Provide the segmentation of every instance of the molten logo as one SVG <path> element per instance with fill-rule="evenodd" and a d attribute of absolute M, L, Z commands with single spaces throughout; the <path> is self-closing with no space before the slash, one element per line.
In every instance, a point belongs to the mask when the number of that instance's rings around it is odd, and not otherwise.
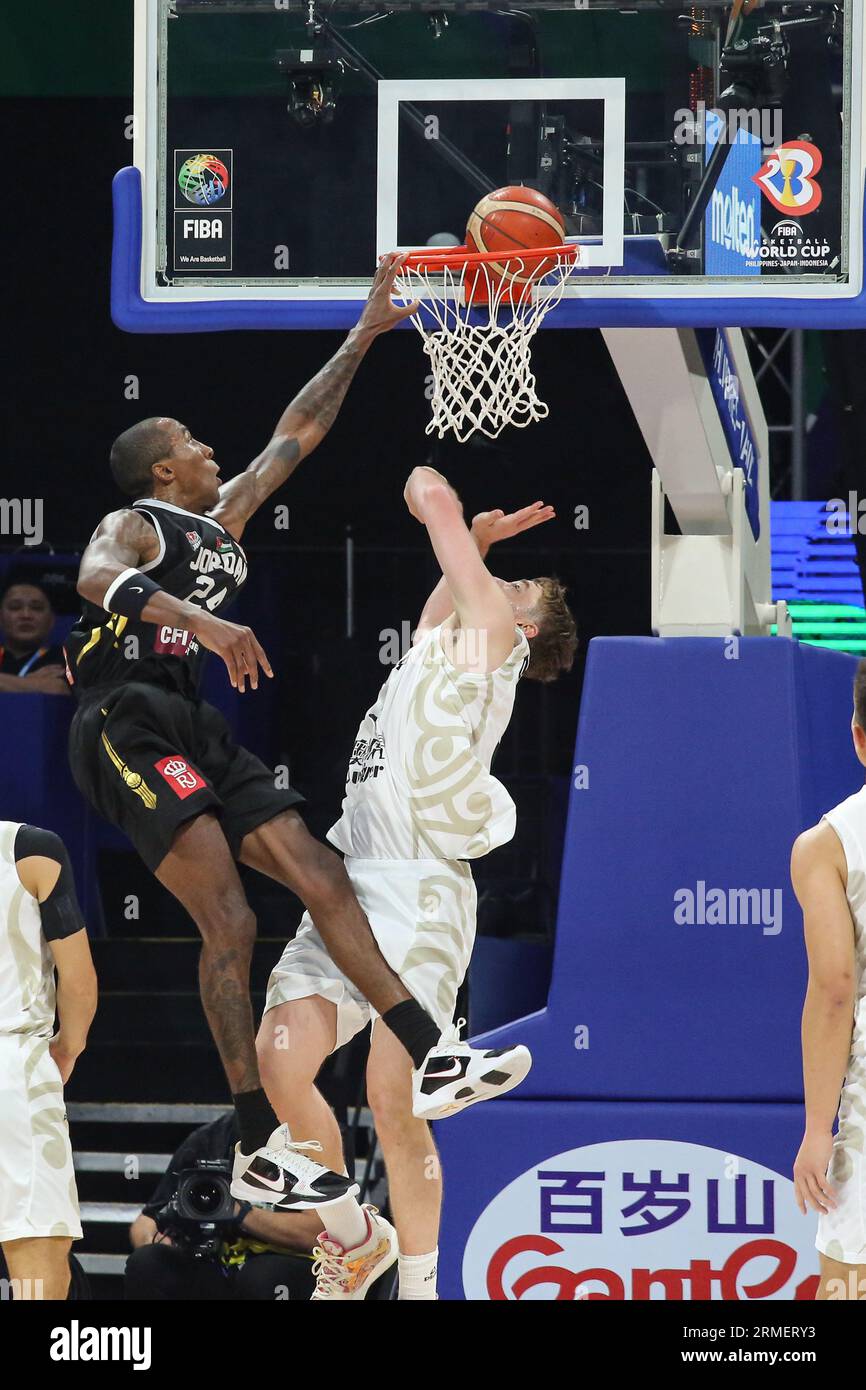
<path fill-rule="evenodd" d="M 774 151 L 754 177 L 763 194 L 778 211 L 789 216 L 803 216 L 816 210 L 822 201 L 823 194 L 816 177 L 822 167 L 823 159 L 821 152 L 815 145 L 802 141 L 790 141 Z"/>
<path fill-rule="evenodd" d="M 738 187 L 734 185 L 727 196 L 717 189 L 713 195 L 711 205 L 711 238 L 716 244 L 745 257 L 752 253 L 756 240 L 755 206 L 743 197 Z"/>

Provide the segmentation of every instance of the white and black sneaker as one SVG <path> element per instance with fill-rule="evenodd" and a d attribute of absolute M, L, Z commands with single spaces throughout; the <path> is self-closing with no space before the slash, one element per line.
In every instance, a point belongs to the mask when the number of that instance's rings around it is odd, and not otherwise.
<path fill-rule="evenodd" d="M 413 1113 L 416 1117 L 431 1120 L 444 1118 L 481 1101 L 502 1096 L 522 1082 L 531 1068 L 532 1058 L 528 1048 L 523 1045 L 502 1049 L 475 1048 L 459 1041 L 459 1031 L 465 1021 L 461 1019 L 455 1027 L 444 1034 L 438 1046 L 428 1054 L 422 1067 L 414 1070 L 412 1079 Z"/>
<path fill-rule="evenodd" d="M 236 1145 L 231 1188 L 232 1197 L 259 1207 L 283 1211 L 300 1211 L 321 1208 L 347 1195 L 356 1195 L 359 1190 L 357 1183 L 345 1176 L 333 1172 L 304 1154 L 301 1150 L 322 1152 L 322 1145 L 316 1141 L 293 1143 L 287 1125 L 282 1125 L 271 1134 L 267 1145 L 248 1155 L 241 1153 L 240 1145 Z"/>

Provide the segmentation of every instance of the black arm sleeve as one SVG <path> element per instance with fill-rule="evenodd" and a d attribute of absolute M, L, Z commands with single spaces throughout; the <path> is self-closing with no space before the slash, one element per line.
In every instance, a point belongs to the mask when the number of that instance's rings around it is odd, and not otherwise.
<path fill-rule="evenodd" d="M 48 941 L 66 938 L 85 928 L 85 924 L 77 899 L 73 874 L 66 848 L 59 836 L 51 831 L 28 825 L 22 825 L 16 835 L 14 853 L 16 863 L 29 856 L 39 856 L 47 858 L 59 864 L 60 872 L 56 883 L 48 898 L 39 904 L 43 933 Z"/>

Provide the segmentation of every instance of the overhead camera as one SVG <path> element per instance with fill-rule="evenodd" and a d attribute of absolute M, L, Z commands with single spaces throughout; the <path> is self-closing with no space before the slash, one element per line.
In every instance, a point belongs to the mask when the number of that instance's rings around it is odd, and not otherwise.
<path fill-rule="evenodd" d="M 780 105 L 785 94 L 789 53 L 789 45 L 783 34 L 778 31 L 769 36 L 761 34 L 750 39 L 736 41 L 722 51 L 719 67 L 720 83 L 727 80 L 732 84 L 728 89 L 734 102 L 742 96 L 774 106 Z"/>
<path fill-rule="evenodd" d="M 323 46 L 280 50 L 276 55 L 277 67 L 288 78 L 289 90 L 288 112 L 301 128 L 309 128 L 318 123 L 328 124 L 334 119 L 345 63 L 333 49 Z"/>

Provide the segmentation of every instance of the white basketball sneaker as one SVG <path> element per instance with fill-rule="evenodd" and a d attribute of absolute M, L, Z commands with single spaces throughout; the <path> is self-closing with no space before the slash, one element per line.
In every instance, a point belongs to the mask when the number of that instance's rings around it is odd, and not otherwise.
<path fill-rule="evenodd" d="M 314 1249 L 315 1262 L 313 1268 L 317 1283 L 310 1301 L 363 1300 L 372 1284 L 388 1271 L 398 1259 L 398 1243 L 395 1229 L 373 1206 L 365 1205 L 363 1209 L 367 1220 L 368 1233 L 364 1241 L 352 1248 L 345 1249 L 325 1232 L 319 1236 L 319 1243 Z"/>
<path fill-rule="evenodd" d="M 232 1197 L 258 1206 L 281 1211 L 299 1211 L 320 1208 L 347 1195 L 356 1195 L 359 1190 L 357 1183 L 324 1167 L 301 1151 L 322 1152 L 322 1145 L 316 1141 L 293 1143 L 287 1125 L 282 1125 L 272 1133 L 266 1145 L 247 1156 L 236 1145 L 231 1188 Z"/>
<path fill-rule="evenodd" d="M 422 1067 L 414 1070 L 412 1075 L 413 1113 L 416 1117 L 431 1120 L 444 1118 L 481 1101 L 501 1097 L 524 1080 L 532 1065 L 531 1052 L 523 1044 L 503 1049 L 476 1048 L 459 1040 L 459 1031 L 466 1021 L 460 1019 L 456 1026 L 446 1032 L 437 1047 L 428 1054 Z"/>

